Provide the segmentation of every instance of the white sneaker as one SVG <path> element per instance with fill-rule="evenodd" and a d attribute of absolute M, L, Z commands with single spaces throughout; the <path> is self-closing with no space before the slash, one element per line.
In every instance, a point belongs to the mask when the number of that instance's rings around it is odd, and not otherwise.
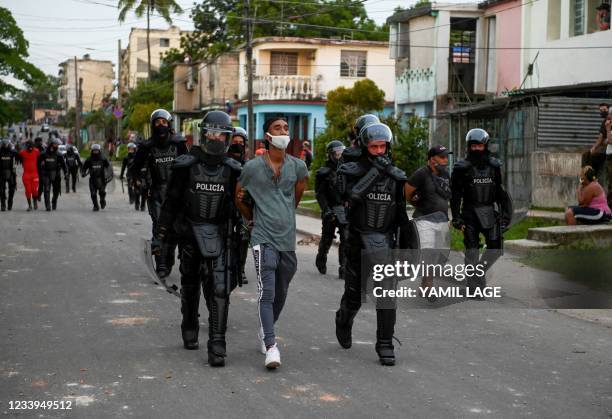
<path fill-rule="evenodd" d="M 277 346 L 276 342 L 273 346 L 267 349 L 265 363 L 266 368 L 270 369 L 274 369 L 278 368 L 281 364 L 280 357 L 280 353 L 277 347 Z"/>
<path fill-rule="evenodd" d="M 259 346 L 260 346 L 259 350 L 261 354 L 266 355 L 266 347 L 264 341 L 264 335 L 263 328 L 261 327 L 258 333 Z"/>

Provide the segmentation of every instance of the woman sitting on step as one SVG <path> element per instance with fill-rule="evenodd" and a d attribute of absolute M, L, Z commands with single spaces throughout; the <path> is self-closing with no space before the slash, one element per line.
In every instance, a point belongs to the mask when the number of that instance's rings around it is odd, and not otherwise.
<path fill-rule="evenodd" d="M 604 190 L 597 180 L 594 169 L 590 166 L 586 166 L 582 168 L 580 176 L 580 184 L 577 189 L 578 206 L 569 206 L 565 212 L 565 218 L 568 225 L 576 225 L 577 223 L 588 224 L 597 224 L 607 222 L 612 219 L 612 212 L 607 203 L 606 195 Z"/>

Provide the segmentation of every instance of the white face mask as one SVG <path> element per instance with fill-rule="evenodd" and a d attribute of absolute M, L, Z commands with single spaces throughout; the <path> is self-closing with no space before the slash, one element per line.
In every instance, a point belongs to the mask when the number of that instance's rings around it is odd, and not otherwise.
<path fill-rule="evenodd" d="M 270 141 L 273 146 L 279 149 L 284 150 L 286 149 L 290 141 L 290 137 L 287 135 L 282 135 L 276 136 L 272 135 L 269 133 L 267 133 L 268 137 L 269 135 L 271 139 Z"/>

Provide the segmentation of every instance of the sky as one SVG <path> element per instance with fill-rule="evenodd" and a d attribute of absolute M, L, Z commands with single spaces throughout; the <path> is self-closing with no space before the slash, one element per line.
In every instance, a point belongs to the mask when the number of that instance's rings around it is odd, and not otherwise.
<path fill-rule="evenodd" d="M 92 59 L 111 60 L 116 66 L 118 53 L 117 49 L 118 39 L 122 41 L 122 48 L 126 47 L 131 27 L 146 27 L 146 18 L 138 19 L 130 12 L 122 25 L 118 21 L 117 0 L 1 0 L 0 5 L 9 9 L 30 44 L 30 55 L 29 60 L 47 74 L 58 75 L 58 63 L 75 56 L 81 57 L 89 53 Z M 370 17 L 382 24 L 393 12 L 396 6 L 408 7 L 416 0 L 365 0 L 365 6 Z M 193 25 L 188 13 L 194 4 L 194 0 L 176 0 L 185 12 L 180 15 L 173 15 L 174 24 L 185 30 L 193 30 Z M 167 28 L 168 26 L 160 16 L 151 19 L 151 28 Z M 10 83 L 23 87 L 16 80 L 7 79 Z"/>

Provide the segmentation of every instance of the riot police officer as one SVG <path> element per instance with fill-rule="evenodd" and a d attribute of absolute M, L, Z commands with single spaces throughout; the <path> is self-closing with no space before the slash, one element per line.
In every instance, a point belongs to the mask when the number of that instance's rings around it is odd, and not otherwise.
<path fill-rule="evenodd" d="M 17 183 L 16 178 L 16 163 L 19 159 L 18 153 L 12 148 L 9 139 L 2 139 L 0 146 L 0 193 L 1 211 L 12 210 L 13 203 L 13 199 L 15 192 Z"/>
<path fill-rule="evenodd" d="M 229 115 L 221 111 L 209 111 L 201 122 L 201 141 L 196 141 L 189 154 L 178 157 L 173 164 L 166 199 L 162 207 L 159 220 L 159 236 L 163 243 L 168 238 L 167 233 L 174 230 L 179 237 L 181 284 L 182 337 L 185 349 L 197 349 L 199 327 L 198 314 L 201 285 L 209 314 L 208 363 L 212 366 L 224 366 L 226 354 L 225 336 L 227 325 L 230 292 L 237 284 L 240 269 L 233 254 L 235 246 L 232 242 L 237 220 L 233 200 L 236 183 L 241 170 L 241 164 L 226 156 L 233 132 Z"/>
<path fill-rule="evenodd" d="M 342 156 L 343 163 L 353 162 L 359 160 L 362 152 L 359 135 L 361 130 L 367 125 L 380 122 L 378 117 L 372 114 L 364 114 L 356 119 L 355 122 L 348 135 L 351 146 L 345 149 Z"/>
<path fill-rule="evenodd" d="M 150 121 L 152 136 L 138 148 L 133 164 L 135 173 L 140 173 L 142 168 L 146 167 L 151 177 L 151 187 L 147 203 L 152 222 L 152 233 L 151 250 L 156 260 L 156 272 L 162 278 L 169 275 L 174 264 L 176 240 L 172 232 L 168 232 L 164 246 L 162 246 L 158 236 L 158 220 L 161 207 L 165 198 L 174 160 L 180 155 L 185 154 L 187 150 L 184 139 L 172 135 L 171 127 L 172 117 L 170 113 L 163 109 L 157 109 L 150 115 Z"/>
<path fill-rule="evenodd" d="M 246 160 L 246 151 L 248 144 L 248 135 L 245 129 L 241 127 L 234 127 L 232 139 L 227 155 L 243 165 Z M 242 284 L 249 284 L 245 274 L 245 266 L 249 248 L 250 236 L 246 221 L 242 216 L 237 209 L 237 217 L 240 222 L 236 228 L 238 229 L 240 237 L 239 248 L 239 259 L 241 267 Z"/>
<path fill-rule="evenodd" d="M 136 152 L 136 145 L 131 142 L 127 145 L 128 153 L 124 158 L 122 162 L 120 177 L 122 182 L 127 169 L 127 178 L 128 196 L 130 205 L 135 204 L 135 189 L 133 184 L 134 178 L 132 174 L 132 166 L 135 158 Z M 136 209 L 138 210 L 138 205 L 136 205 Z"/>
<path fill-rule="evenodd" d="M 72 181 L 72 191 L 76 194 L 76 184 L 78 175 L 78 171 L 82 168 L 82 163 L 78 152 L 77 151 L 75 146 L 70 146 L 70 144 L 67 148 L 66 154 L 64 157 L 68 171 L 68 174 L 65 179 L 66 187 L 66 193 L 69 193 L 70 189 L 70 178 Z"/>
<path fill-rule="evenodd" d="M 360 134 L 361 155 L 357 161 L 343 164 L 338 168 L 338 178 L 339 190 L 347 207 L 348 225 L 345 280 L 345 288 L 335 320 L 336 326 L 336 336 L 341 346 L 348 349 L 352 344 L 352 329 L 353 321 L 361 305 L 363 292 L 361 278 L 362 252 L 382 251 L 387 252 L 396 246 L 396 231 L 408 225 L 404 193 L 405 173 L 393 165 L 389 157 L 392 138 L 392 132 L 386 124 L 372 123 L 361 129 Z M 376 348 L 380 363 L 384 365 L 395 365 L 393 339 L 396 316 L 396 308 L 381 308 L 377 307 L 376 313 L 377 317 Z"/>
<path fill-rule="evenodd" d="M 39 156 L 43 155 L 46 149 L 46 148 L 41 137 L 36 137 L 34 140 L 34 145 L 39 151 Z M 38 202 L 40 202 L 42 198 L 43 194 L 43 185 L 42 178 L 40 178 L 40 181 L 38 185 L 38 191 L 37 198 Z M 39 167 L 39 171 L 40 173 L 40 169 Z"/>
<path fill-rule="evenodd" d="M 54 139 L 44 152 L 39 158 L 40 180 L 43 186 L 45 205 L 47 211 L 56 210 L 58 198 L 61 193 L 61 182 L 60 169 L 66 177 L 67 173 L 67 168 L 63 157 L 59 154 L 58 149 L 61 142 L 59 139 Z M 52 199 L 50 201 L 51 189 L 53 189 Z"/>
<path fill-rule="evenodd" d="M 343 278 L 344 260 L 344 254 L 346 219 L 344 205 L 336 187 L 336 172 L 341 161 L 341 157 L 345 147 L 343 143 L 337 140 L 329 142 L 326 147 L 327 159 L 323 166 L 316 171 L 315 186 L 315 190 L 316 198 L 321 210 L 322 224 L 322 232 L 315 264 L 320 273 L 325 274 L 327 269 L 326 266 L 328 252 L 332 244 L 337 228 L 340 238 L 340 246 L 338 251 L 339 257 L 339 277 Z"/>
<path fill-rule="evenodd" d="M 463 232 L 466 251 L 465 256 L 466 265 L 483 264 L 485 271 L 491 267 L 495 261 L 501 254 L 503 234 L 510 224 L 512 216 L 512 207 L 510 197 L 502 187 L 501 162 L 490 154 L 488 149 L 489 135 L 484 129 L 476 128 L 471 130 L 466 134 L 467 152 L 466 159 L 459 161 L 454 165 L 451 180 L 451 198 L 450 203 L 452 215 L 452 225 Z M 467 279 L 467 286 L 471 289 L 481 289 L 487 285 L 485 276 L 474 276 Z M 481 233 L 484 237 L 487 249 L 479 260 L 480 240 Z M 478 295 L 478 299 L 485 298 Z"/>
<path fill-rule="evenodd" d="M 104 157 L 102 155 L 101 146 L 98 144 L 93 144 L 91 148 L 91 154 L 89 158 L 87 158 L 82 167 L 82 177 L 89 175 L 89 185 L 90 193 L 93 205 L 93 211 L 98 211 L 105 208 L 106 204 L 105 196 L 106 198 L 106 170 L 110 165 L 109 161 Z M 100 198 L 99 205 L 98 202 L 98 194 Z"/>

